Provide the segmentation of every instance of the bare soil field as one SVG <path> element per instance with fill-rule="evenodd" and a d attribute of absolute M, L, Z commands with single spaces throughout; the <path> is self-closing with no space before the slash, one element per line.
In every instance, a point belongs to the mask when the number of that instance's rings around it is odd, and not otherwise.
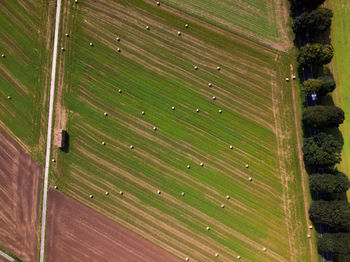
<path fill-rule="evenodd" d="M 0 246 L 26 261 L 36 261 L 37 253 L 39 216 L 40 192 L 42 173 L 42 167 L 36 164 L 28 154 L 10 137 L 0 130 L 0 204 L 1 208 L 0 219 Z"/>
<path fill-rule="evenodd" d="M 133 233 L 111 221 L 74 200 L 65 196 L 58 191 L 50 190 L 48 197 L 48 211 L 46 237 L 46 262 L 58 261 L 62 262 L 67 261 L 71 262 L 76 261 L 120 261 L 118 262 L 126 261 L 130 262 L 135 261 L 165 261 L 170 262 L 179 260 L 166 252 Z"/>

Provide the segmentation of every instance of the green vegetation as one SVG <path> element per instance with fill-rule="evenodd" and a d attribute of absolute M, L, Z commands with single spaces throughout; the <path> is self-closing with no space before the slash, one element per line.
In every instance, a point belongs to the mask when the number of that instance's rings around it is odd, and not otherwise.
<path fill-rule="evenodd" d="M 350 68 L 349 59 L 346 57 L 350 49 L 350 18 L 349 14 L 350 8 L 350 3 L 346 1 L 327 0 L 328 8 L 331 8 L 334 14 L 331 30 L 331 36 L 335 51 L 334 58 L 331 64 L 332 71 L 337 82 L 337 90 L 332 94 L 336 104 L 342 108 L 347 116 L 350 114 L 350 74 L 349 76 Z M 340 129 L 343 135 L 344 142 L 343 151 L 344 156 L 340 164 L 339 168 L 348 175 L 350 174 L 350 117 L 347 117 Z M 348 191 L 348 197 L 350 197 L 350 191 Z"/>
<path fill-rule="evenodd" d="M 319 8 L 309 12 L 305 12 L 300 15 L 301 16 L 296 17 L 294 21 L 292 26 L 293 30 L 296 34 L 299 33 L 308 33 L 313 34 L 317 33 L 322 32 L 328 29 L 331 25 L 333 14 L 331 10 L 326 8 Z"/>
<path fill-rule="evenodd" d="M 57 168 L 53 169 L 53 182 L 63 192 L 180 257 L 190 256 L 200 261 L 207 261 L 213 258 L 213 250 L 229 261 L 240 255 L 249 261 L 286 261 L 292 258 L 302 257 L 311 262 L 309 241 L 305 237 L 307 230 L 299 164 L 297 152 L 288 148 L 298 142 L 294 131 L 284 134 L 283 130 L 295 130 L 292 95 L 293 89 L 286 86 L 283 75 L 290 74 L 290 55 L 256 43 L 234 34 L 212 29 L 194 18 L 171 12 L 162 7 L 140 1 L 116 1 L 105 4 L 86 0 L 76 5 L 67 2 L 68 16 L 62 19 L 68 23 L 61 31 L 61 46 L 67 50 L 60 53 L 60 60 L 64 65 L 65 104 L 68 121 L 69 148 L 58 152 Z M 264 245 L 270 252 L 256 252 Z M 294 233 L 294 225 L 303 229 Z M 293 180 L 286 180 L 286 174 L 293 176 Z M 63 36 L 68 31 L 70 38 Z M 204 229 L 210 225 L 210 232 Z M 92 200 L 87 196 L 94 195 Z"/>
<path fill-rule="evenodd" d="M 28 151 L 38 160 L 43 160 L 43 135 L 45 131 L 43 123 L 45 119 L 43 112 L 45 108 L 45 102 L 47 79 L 49 75 L 47 68 L 49 61 L 50 50 L 46 50 L 46 37 L 50 38 L 46 28 L 50 28 L 47 18 L 51 9 L 46 1 L 36 1 L 28 2 L 14 1 L 6 0 L 0 6 L 0 24 L 2 25 L 0 29 L 0 53 L 5 55 L 0 58 L 0 126 L 11 132 L 23 142 L 27 147 Z"/>
<path fill-rule="evenodd" d="M 310 190 L 314 192 L 329 193 L 343 193 L 347 191 L 350 187 L 350 182 L 348 178 L 345 174 L 341 173 L 336 173 L 334 174 L 311 174 L 309 178 Z"/>
<path fill-rule="evenodd" d="M 350 254 L 350 233 L 337 233 L 333 234 L 327 233 L 318 239 L 318 246 L 320 250 L 324 250 L 326 252 L 332 252 L 340 254 Z M 339 261 L 349 261 L 347 260 L 336 260 Z"/>
<path fill-rule="evenodd" d="M 339 163 L 341 160 L 341 145 L 332 135 L 321 132 L 315 136 L 304 138 L 304 144 L 303 148 L 304 158 L 306 164 L 312 167 L 321 167 L 329 169 L 333 168 L 335 164 Z"/>
<path fill-rule="evenodd" d="M 345 117 L 342 109 L 335 106 L 330 106 L 316 105 L 318 106 L 313 106 L 305 109 L 303 113 L 302 119 L 304 126 L 309 127 L 318 128 L 333 127 L 337 127 L 341 124 L 343 123 Z"/>
<path fill-rule="evenodd" d="M 301 66 L 311 66 L 316 64 L 320 64 L 322 65 L 330 63 L 333 57 L 334 51 L 332 45 L 326 44 L 325 45 L 319 44 L 306 44 L 306 45 L 300 48 L 299 56 L 298 57 L 298 61 Z"/>
<path fill-rule="evenodd" d="M 23 260 L 19 258 L 10 252 L 6 250 L 1 247 L 0 246 L 0 251 L 1 251 L 6 254 L 13 258 L 13 260 L 14 258 L 16 262 L 23 262 Z"/>

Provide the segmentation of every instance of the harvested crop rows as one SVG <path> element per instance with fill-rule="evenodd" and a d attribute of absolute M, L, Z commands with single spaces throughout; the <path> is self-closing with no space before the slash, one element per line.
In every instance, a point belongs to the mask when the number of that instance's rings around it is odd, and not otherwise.
<path fill-rule="evenodd" d="M 84 0 L 76 4 L 65 0 L 63 21 L 68 21 L 61 32 L 60 59 L 64 64 L 59 73 L 64 80 L 62 84 L 65 110 L 69 137 L 69 147 L 63 152 L 53 152 L 58 161 L 53 168 L 52 182 L 63 192 L 146 239 L 179 258 L 189 257 L 194 260 L 203 261 L 214 260 L 217 252 L 221 261 L 231 261 L 239 255 L 246 261 L 288 261 L 298 256 L 292 248 L 299 240 L 291 237 L 293 229 L 292 214 L 287 216 L 285 205 L 289 200 L 285 192 L 288 182 L 283 176 L 290 170 L 281 170 L 276 123 L 279 119 L 275 108 L 279 106 L 274 89 L 281 85 L 278 72 L 282 53 L 211 25 L 190 16 L 178 16 L 176 11 L 168 12 L 165 4 L 158 7 L 151 1 L 100 1 Z M 302 204 L 292 200 L 292 205 Z M 298 257 L 304 257 L 303 250 Z"/>
<path fill-rule="evenodd" d="M 36 261 L 37 254 L 38 234 L 40 192 L 42 168 L 36 164 L 20 146 L 1 130 L 0 132 L 0 195 L 2 211 L 0 217 L 0 246 L 26 261 Z"/>
<path fill-rule="evenodd" d="M 145 240 L 109 220 L 86 207 L 56 191 L 49 191 L 49 204 L 50 210 L 48 214 L 47 239 L 54 239 L 54 241 L 48 241 L 46 244 L 47 261 L 70 261 L 133 261 L 165 261 L 174 262 L 179 260 L 162 250 L 154 246 Z"/>
<path fill-rule="evenodd" d="M 0 72 L 1 76 L 0 81 L 0 126 L 4 129 L 9 130 L 26 145 L 31 154 L 36 159 L 41 159 L 43 155 L 43 146 L 44 140 L 42 124 L 45 119 L 45 114 L 41 114 L 46 102 L 45 95 L 46 87 L 49 75 L 48 71 L 50 59 L 48 55 L 50 51 L 51 35 L 51 16 L 53 8 L 53 0 L 47 1 L 16 1 L 6 0 L 0 2 L 0 21 L 1 25 L 0 34 Z"/>

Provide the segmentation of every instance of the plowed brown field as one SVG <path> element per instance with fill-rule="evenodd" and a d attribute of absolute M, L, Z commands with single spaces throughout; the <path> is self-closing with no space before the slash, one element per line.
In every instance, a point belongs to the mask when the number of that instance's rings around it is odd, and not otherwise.
<path fill-rule="evenodd" d="M 0 204 L 1 208 L 0 219 L 0 246 L 26 261 L 36 261 L 37 254 L 38 234 L 39 213 L 40 197 L 40 191 L 42 172 L 42 167 L 38 166 L 24 150 L 12 139 L 2 131 L 0 129 Z"/>
<path fill-rule="evenodd" d="M 46 237 L 46 262 L 58 261 L 62 262 L 67 261 L 71 262 L 76 261 L 116 261 L 120 262 L 125 261 L 129 262 L 136 261 L 140 262 L 145 261 L 163 261 L 170 262 L 179 260 L 135 234 L 118 225 L 74 200 L 65 196 L 57 191 L 50 190 L 48 198 L 48 211 Z"/>

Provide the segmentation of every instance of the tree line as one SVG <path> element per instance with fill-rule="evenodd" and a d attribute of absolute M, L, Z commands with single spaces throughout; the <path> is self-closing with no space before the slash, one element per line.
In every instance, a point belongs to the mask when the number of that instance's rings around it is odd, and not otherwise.
<path fill-rule="evenodd" d="M 331 252 L 335 261 L 350 261 L 350 206 L 346 197 L 346 192 L 350 187 L 349 178 L 335 167 L 341 160 L 342 145 L 338 128 L 345 118 L 343 110 L 328 102 L 332 100 L 329 94 L 335 90 L 336 84 L 332 75 L 324 66 L 331 62 L 334 54 L 334 50 L 331 44 L 321 39 L 327 39 L 332 21 L 333 13 L 330 9 L 320 7 L 326 0 L 289 0 L 291 5 L 291 15 L 293 19 L 292 28 L 300 44 L 297 60 L 303 70 L 308 67 L 312 69 L 313 77 L 302 82 L 301 91 L 305 96 L 307 102 L 310 97 L 317 103 L 303 108 L 302 119 L 304 134 L 303 151 L 305 164 L 309 174 L 310 191 L 314 198 L 309 210 L 309 216 L 315 227 L 323 226 L 329 229 L 318 236 L 317 244 L 319 253 Z"/>

